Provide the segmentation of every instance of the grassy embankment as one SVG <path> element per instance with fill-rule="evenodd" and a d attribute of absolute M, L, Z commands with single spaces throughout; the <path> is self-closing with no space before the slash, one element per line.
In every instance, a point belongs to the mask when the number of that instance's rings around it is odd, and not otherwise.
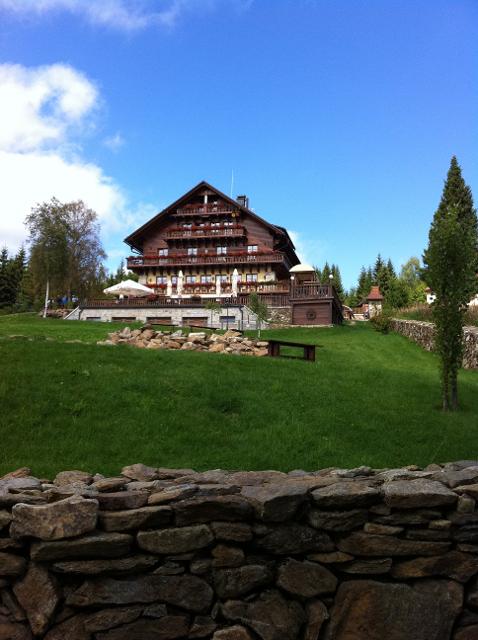
<path fill-rule="evenodd" d="M 438 358 L 398 335 L 381 335 L 364 324 L 331 328 L 264 331 L 264 338 L 273 336 L 318 344 L 316 363 L 287 359 L 252 358 L 188 352 L 142 350 L 126 346 L 95 346 L 113 327 L 108 324 L 39 319 L 33 316 L 0 318 L 0 474 L 27 464 L 36 474 L 50 476 L 61 469 L 76 468 L 115 474 L 124 465 L 140 461 L 150 465 L 199 468 L 305 469 L 366 464 L 379 467 L 478 457 L 478 371 L 460 371 L 461 411 L 446 416 L 439 411 Z"/>

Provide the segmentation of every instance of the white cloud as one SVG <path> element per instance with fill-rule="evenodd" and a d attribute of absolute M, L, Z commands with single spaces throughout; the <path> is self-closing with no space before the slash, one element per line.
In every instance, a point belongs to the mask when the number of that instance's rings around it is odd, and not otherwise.
<path fill-rule="evenodd" d="M 302 232 L 287 230 L 295 246 L 297 254 L 301 262 L 321 267 L 326 258 L 326 246 L 319 240 L 309 235 L 306 238 Z"/>
<path fill-rule="evenodd" d="M 103 144 L 111 150 L 111 151 L 116 152 L 125 144 L 125 140 L 118 131 L 115 135 L 108 137 L 103 140 Z"/>
<path fill-rule="evenodd" d="M 111 27 L 122 30 L 131 31 L 139 30 L 151 26 L 172 26 L 183 12 L 193 9 L 201 10 L 214 8 L 219 5 L 227 4 L 240 9 L 248 8 L 254 0 L 0 0 L 0 9 L 5 11 L 12 15 L 33 17 L 62 11 L 83 17 L 89 22 L 95 25 Z"/>
<path fill-rule="evenodd" d="M 27 151 L 36 149 L 43 145 L 62 141 L 70 128 L 80 125 L 84 119 L 98 102 L 98 93 L 95 85 L 79 72 L 66 65 L 58 64 L 30 69 L 19 65 L 2 64 L 0 68 L 0 122 L 4 123 L 0 128 L 0 149 L 12 151 Z"/>
<path fill-rule="evenodd" d="M 131 229 L 139 216 L 149 209 L 143 204 L 135 211 L 129 208 L 126 195 L 120 186 L 97 165 L 88 162 L 79 155 L 72 156 L 71 152 L 79 134 L 94 123 L 94 112 L 100 100 L 96 87 L 88 78 L 69 66 L 58 64 L 44 67 L 28 68 L 17 65 L 0 65 L 0 122 L 9 125 L 0 127 L 0 173 L 2 184 L 0 191 L 0 245 L 6 244 L 13 251 L 26 239 L 26 231 L 23 223 L 32 206 L 56 196 L 61 202 L 80 199 L 97 212 L 105 235 Z"/>

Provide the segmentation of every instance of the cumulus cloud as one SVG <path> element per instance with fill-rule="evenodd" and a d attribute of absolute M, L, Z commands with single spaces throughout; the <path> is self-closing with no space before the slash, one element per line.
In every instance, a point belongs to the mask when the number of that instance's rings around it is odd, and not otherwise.
<path fill-rule="evenodd" d="M 42 15 L 47 13 L 66 12 L 82 17 L 92 24 L 130 31 L 140 30 L 150 26 L 172 26 L 183 12 L 188 10 L 213 8 L 218 5 L 231 5 L 239 9 L 247 8 L 254 0 L 0 0 L 0 9 L 12 15 L 33 17 Z"/>
<path fill-rule="evenodd" d="M 6 126 L 0 127 L 0 174 L 2 178 L 0 193 L 0 244 L 6 244 L 12 251 L 27 238 L 23 221 L 33 205 L 56 197 L 62 201 L 82 200 L 98 213 L 103 230 L 107 233 L 122 232 L 133 225 L 137 216 L 145 210 L 144 206 L 132 211 L 122 188 L 97 165 L 90 163 L 79 155 L 70 153 L 82 131 L 94 122 L 94 113 L 100 101 L 98 90 L 90 79 L 71 67 L 59 64 L 35 68 L 4 64 L 0 66 L 0 121 Z"/>
<path fill-rule="evenodd" d="M 95 85 L 82 74 L 66 65 L 58 64 L 30 69 L 19 65 L 2 64 L 0 68 L 0 118 L 4 125 L 0 129 L 0 149 L 14 151 L 26 151 L 33 150 L 48 143 L 58 143 L 64 138 L 70 128 L 81 124 L 85 116 L 90 113 L 98 101 L 98 93 Z"/>

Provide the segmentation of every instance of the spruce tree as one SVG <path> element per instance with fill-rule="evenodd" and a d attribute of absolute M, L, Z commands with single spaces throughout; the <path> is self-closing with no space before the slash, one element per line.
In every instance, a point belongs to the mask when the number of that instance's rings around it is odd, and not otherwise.
<path fill-rule="evenodd" d="M 380 253 L 379 253 L 376 259 L 375 264 L 373 270 L 373 284 L 378 286 L 379 282 L 378 281 L 381 274 L 385 266 L 385 264 L 382 258 Z"/>
<path fill-rule="evenodd" d="M 340 269 L 338 265 L 334 264 L 331 267 L 331 272 L 333 276 L 333 284 L 340 300 L 343 303 L 345 299 L 345 292 L 343 286 Z"/>
<path fill-rule="evenodd" d="M 442 406 L 445 411 L 450 409 L 455 410 L 458 406 L 458 371 L 461 365 L 463 353 L 463 325 L 468 302 L 478 290 L 478 281 L 476 275 L 478 263 L 478 222 L 470 188 L 464 182 L 456 157 L 452 157 L 450 166 L 439 206 L 435 213 L 429 234 L 429 243 L 423 257 L 425 267 L 424 278 L 437 297 L 431 308 L 436 328 L 435 347 L 440 357 L 442 389 Z"/>
<path fill-rule="evenodd" d="M 8 278 L 9 278 L 9 257 L 7 248 L 3 247 L 0 253 L 0 308 L 8 306 L 10 294 L 9 295 L 10 290 Z"/>

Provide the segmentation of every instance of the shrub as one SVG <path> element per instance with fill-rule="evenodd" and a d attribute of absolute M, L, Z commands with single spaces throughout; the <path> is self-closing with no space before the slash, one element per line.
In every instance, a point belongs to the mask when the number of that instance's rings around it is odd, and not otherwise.
<path fill-rule="evenodd" d="M 390 330 L 391 326 L 391 322 L 393 315 L 392 311 L 388 309 L 384 309 L 381 313 L 372 317 L 370 321 L 375 330 L 380 332 L 386 335 Z"/>

